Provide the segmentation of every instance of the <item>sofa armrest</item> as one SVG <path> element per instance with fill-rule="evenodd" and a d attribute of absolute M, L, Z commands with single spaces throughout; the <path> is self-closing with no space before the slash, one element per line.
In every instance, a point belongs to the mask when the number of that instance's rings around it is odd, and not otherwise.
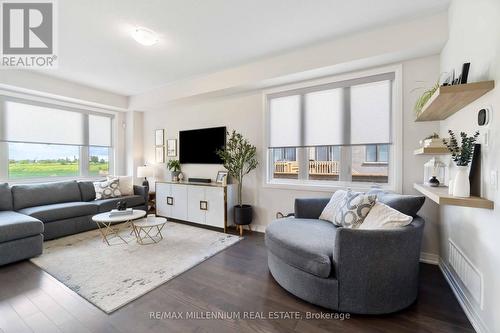
<path fill-rule="evenodd" d="M 149 197 L 148 199 L 149 194 L 149 190 L 148 187 L 140 185 L 134 185 L 133 190 L 134 188 L 134 193 L 135 195 L 139 195 L 143 197 L 145 201 L 145 203 L 148 203 Z"/>
<path fill-rule="evenodd" d="M 335 244 L 333 252 L 333 260 L 339 285 L 339 307 L 341 311 L 347 311 L 357 313 L 373 314 L 393 312 L 411 304 L 417 297 L 418 288 L 420 251 L 424 222 L 420 217 L 416 217 L 409 226 L 397 229 L 373 230 L 362 230 L 339 228 L 336 234 Z"/>
<path fill-rule="evenodd" d="M 331 198 L 299 198 L 295 199 L 294 214 L 296 218 L 304 218 L 315 219 L 319 218 L 323 210 L 328 203 Z"/>

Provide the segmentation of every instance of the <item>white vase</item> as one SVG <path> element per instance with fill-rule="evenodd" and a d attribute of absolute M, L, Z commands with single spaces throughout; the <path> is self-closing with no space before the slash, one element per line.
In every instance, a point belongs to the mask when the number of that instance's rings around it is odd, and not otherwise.
<path fill-rule="evenodd" d="M 457 166 L 458 170 L 455 176 L 453 183 L 453 196 L 462 197 L 469 197 L 470 195 L 470 184 L 469 180 L 468 167 L 466 166 Z"/>

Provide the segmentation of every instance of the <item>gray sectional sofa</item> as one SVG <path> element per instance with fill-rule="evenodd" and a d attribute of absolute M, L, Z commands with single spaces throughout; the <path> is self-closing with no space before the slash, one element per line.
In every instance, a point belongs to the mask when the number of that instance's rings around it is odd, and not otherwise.
<path fill-rule="evenodd" d="M 33 257 L 42 253 L 42 240 L 48 240 L 97 228 L 96 224 L 91 220 L 92 216 L 99 213 L 109 211 L 115 208 L 118 201 L 122 200 L 127 202 L 128 207 L 136 209 L 147 210 L 147 188 L 143 186 L 134 186 L 134 195 L 102 200 L 95 200 L 96 194 L 92 182 L 65 181 L 52 183 L 17 185 L 0 184 L 0 265 Z"/>
<path fill-rule="evenodd" d="M 273 221 L 266 229 L 265 240 L 268 251 L 268 264 L 271 274 L 282 287 L 296 296 L 309 302 L 332 310 L 362 314 L 386 314 L 406 308 L 416 300 L 418 291 L 418 283 L 420 248 L 424 224 L 424 220 L 416 215 L 426 198 L 419 196 L 405 196 L 377 191 L 378 200 L 414 218 L 410 225 L 399 229 L 364 230 L 338 228 L 330 222 L 317 219 L 330 199 L 295 199 L 295 216 Z"/>

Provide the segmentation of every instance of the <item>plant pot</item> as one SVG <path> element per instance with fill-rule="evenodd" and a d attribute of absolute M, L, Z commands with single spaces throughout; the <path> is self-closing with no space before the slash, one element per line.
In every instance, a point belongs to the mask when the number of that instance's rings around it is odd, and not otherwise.
<path fill-rule="evenodd" d="M 178 177 L 180 173 L 180 171 L 172 171 L 171 173 L 171 177 L 172 181 L 178 181 Z"/>
<path fill-rule="evenodd" d="M 469 197 L 470 195 L 470 184 L 469 180 L 468 167 L 466 166 L 457 166 L 458 170 L 455 176 L 453 183 L 453 196 L 462 197 Z"/>
<path fill-rule="evenodd" d="M 234 206 L 234 220 L 235 224 L 240 225 L 247 225 L 251 223 L 253 218 L 253 209 L 251 205 L 243 205 L 241 206 L 238 205 Z"/>

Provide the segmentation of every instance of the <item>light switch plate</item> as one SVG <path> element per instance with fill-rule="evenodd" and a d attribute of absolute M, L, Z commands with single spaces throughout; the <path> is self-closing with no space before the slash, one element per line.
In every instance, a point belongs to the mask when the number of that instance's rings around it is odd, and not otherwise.
<path fill-rule="evenodd" d="M 490 171 L 490 185 L 491 189 L 496 191 L 498 188 L 498 171 L 497 169 Z"/>

